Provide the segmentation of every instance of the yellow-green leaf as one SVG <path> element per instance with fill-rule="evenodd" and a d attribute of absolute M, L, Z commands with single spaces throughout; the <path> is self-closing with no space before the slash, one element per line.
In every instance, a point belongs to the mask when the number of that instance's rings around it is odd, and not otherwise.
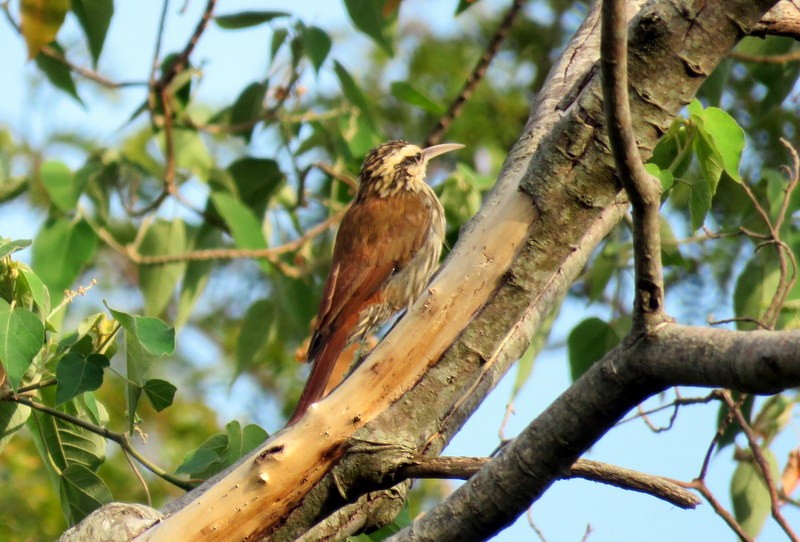
<path fill-rule="evenodd" d="M 43 46 L 53 41 L 62 25 L 70 4 L 70 0 L 21 0 L 21 30 L 28 48 L 28 58 L 32 60 L 39 52 Z"/>

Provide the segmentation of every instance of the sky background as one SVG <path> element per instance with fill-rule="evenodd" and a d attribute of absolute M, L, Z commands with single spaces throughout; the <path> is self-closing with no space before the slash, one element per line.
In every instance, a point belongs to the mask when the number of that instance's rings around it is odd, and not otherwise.
<path fill-rule="evenodd" d="M 557 482 L 532 508 L 532 518 L 548 541 L 580 541 L 590 524 L 592 542 L 702 540 L 734 540 L 734 536 L 706 503 L 694 511 L 683 511 L 649 496 L 582 481 Z M 125 89 L 112 98 L 96 99 L 96 85 L 79 81 L 79 91 L 86 96 L 87 109 L 45 84 L 32 93 L 25 80 L 41 77 L 34 64 L 27 61 L 23 42 L 4 22 L 0 24 L 0 126 L 37 146 L 53 133 L 79 131 L 87 137 L 112 143 L 123 135 L 121 128 L 145 94 L 141 88 Z M 589 458 L 687 481 L 696 476 L 716 424 L 716 407 L 694 406 L 682 408 L 672 430 L 655 435 L 639 420 L 616 427 L 585 455 Z M 249 81 L 264 75 L 271 35 L 268 25 L 234 32 L 222 30 L 212 24 L 202 37 L 192 59 L 203 62 L 203 79 L 196 101 L 214 104 L 230 102 Z M 114 79 L 148 77 L 161 2 L 152 0 L 116 1 L 116 12 L 97 71 Z M 331 69 L 331 58 L 339 59 L 356 79 L 360 78 L 359 54 L 375 46 L 369 40 L 353 30 L 340 1 L 287 2 L 219 0 L 218 15 L 250 9 L 287 11 L 331 33 L 335 44 L 318 83 L 309 89 L 336 89 L 337 83 Z M 539 356 L 533 374 L 515 402 L 515 414 L 504 428 L 506 438 L 515 435 L 570 384 L 565 348 L 550 347 Z M 512 369 L 444 453 L 452 455 L 484 456 L 494 451 L 516 370 Z M 255 421 L 273 430 L 277 421 L 273 410 L 257 416 L 239 398 L 253 392 L 245 378 L 231 388 L 221 380 L 208 397 L 218 410 L 221 424 L 233 418 Z M 469 17 L 452 18 L 457 1 L 406 0 L 401 6 L 400 27 L 422 16 L 438 33 L 459 32 L 470 23 Z M 190 0 L 185 14 L 178 13 L 184 2 L 172 2 L 162 51 L 168 52 L 182 48 L 193 29 L 205 2 Z M 0 237 L 32 238 L 44 217 L 19 202 L 0 207 Z M 733 467 L 730 447 L 713 460 L 707 481 L 719 499 L 729 507 L 728 486 Z M 569 300 L 562 310 L 550 343 L 563 346 L 569 329 L 585 317 L 606 314 Z M 500 541 L 538 540 L 525 517 L 494 539 Z M 66 43 L 82 41 L 82 36 L 71 14 L 58 39 Z M 79 165 L 80 157 L 55 146 L 47 155 L 64 160 L 72 166 Z M 476 8 L 495 15 L 506 8 L 506 2 L 485 0 Z M 797 430 L 785 433 L 776 447 L 787 452 L 797 441 Z M 178 345 L 196 344 L 198 353 L 204 350 L 190 330 L 178 337 Z M 784 539 L 773 522 L 769 521 L 761 540 Z M 671 314 L 704 314 L 695 307 L 672 307 Z M 682 389 L 683 396 L 705 396 L 706 390 Z M 200 357 L 200 362 L 213 363 L 213 350 Z M 667 420 L 669 412 L 653 417 L 657 424 Z M 547 12 L 536 12 L 536 1 L 527 9 L 544 18 Z M 30 258 L 28 250 L 19 257 Z M 704 299 L 695 300 L 702 308 Z"/>

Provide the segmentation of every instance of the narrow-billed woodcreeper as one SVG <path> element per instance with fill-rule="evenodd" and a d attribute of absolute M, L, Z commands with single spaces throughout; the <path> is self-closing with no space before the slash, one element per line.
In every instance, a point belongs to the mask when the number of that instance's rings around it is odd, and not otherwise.
<path fill-rule="evenodd" d="M 424 149 L 404 141 L 394 140 L 380 145 L 369 152 L 361 168 L 358 193 L 343 218 L 336 237 L 331 270 L 326 282 L 306 360 L 313 363 L 312 370 L 289 424 L 295 423 L 306 411 L 310 405 L 324 397 L 338 359 L 348 344 L 362 340 L 399 310 L 410 307 L 423 291 L 438 263 L 445 232 L 444 211 L 434 192 L 425 182 L 427 162 L 432 158 L 464 146 L 457 144 L 441 144 Z"/>

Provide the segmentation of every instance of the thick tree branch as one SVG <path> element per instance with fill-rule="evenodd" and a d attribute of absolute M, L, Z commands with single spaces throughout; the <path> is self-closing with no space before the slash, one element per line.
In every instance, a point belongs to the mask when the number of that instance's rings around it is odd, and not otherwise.
<path fill-rule="evenodd" d="M 522 136 L 509 155 L 496 187 L 476 219 L 469 225 L 425 296 L 416 304 L 358 370 L 296 425 L 273 436 L 265 447 L 221 478 L 175 504 L 181 510 L 146 533 L 142 540 L 169 540 L 194 534 L 208 540 L 270 534 L 276 539 L 295 538 L 344 501 L 339 489 L 349 461 L 342 461 L 335 480 L 324 476 L 346 451 L 348 439 L 368 421 L 371 425 L 355 435 L 361 440 L 380 440 L 436 455 L 524 349 L 541 320 L 557 305 L 598 242 L 619 220 L 625 208 L 618 203 L 602 112 L 601 88 L 591 66 L 596 57 L 594 20 L 590 19 L 554 71 Z M 687 104 L 704 78 L 768 7 L 768 3 L 741 0 L 737 2 L 708 2 L 700 11 L 672 2 L 652 2 L 637 19 L 632 37 L 630 73 L 636 84 L 631 105 L 639 142 L 645 158 L 682 106 Z M 548 413 L 536 422 L 547 437 L 529 451 L 536 454 L 544 443 L 552 449 L 535 472 L 546 471 L 537 482 L 539 493 L 606 429 L 598 420 L 612 423 L 644 396 L 673 383 L 650 380 L 651 389 L 639 389 L 638 381 L 627 374 L 620 383 L 614 366 L 603 365 L 586 376 L 598 379 L 590 401 L 570 391 L 564 432 Z M 519 512 L 512 506 L 498 516 L 493 502 L 498 494 L 485 485 L 483 493 L 472 494 L 471 506 L 486 507 L 486 519 L 494 524 L 469 533 L 490 533 Z M 691 360 L 682 371 L 709 371 L 713 385 L 751 383 L 746 363 L 741 381 L 734 370 L 718 372 L 728 366 Z M 472 526 L 459 508 L 454 516 L 464 529 Z M 512 444 L 501 456 L 520 448 Z"/>
<path fill-rule="evenodd" d="M 633 320 L 633 334 L 645 333 L 665 320 L 659 212 L 661 191 L 659 182 L 645 170 L 633 130 L 628 90 L 628 19 L 625 12 L 626 1 L 622 0 L 603 0 L 602 16 L 601 61 L 603 80 L 604 108 L 611 146 L 615 161 L 618 178 L 625 189 L 632 204 L 634 264 L 635 270 L 635 294 Z"/>
<path fill-rule="evenodd" d="M 486 538 L 515 519 L 557 479 L 558 473 L 569 467 L 580 454 L 595 442 L 629 410 L 646 398 L 673 385 L 720 386 L 750 393 L 772 393 L 800 384 L 800 332 L 739 332 L 665 324 L 654 335 L 615 349 L 597 363 L 521 433 L 519 437 L 502 449 L 498 457 L 461 487 L 450 497 L 391 540 L 457 540 Z M 472 513 L 477 505 L 482 511 L 481 515 Z M 497 486 L 503 491 L 492 491 Z"/>

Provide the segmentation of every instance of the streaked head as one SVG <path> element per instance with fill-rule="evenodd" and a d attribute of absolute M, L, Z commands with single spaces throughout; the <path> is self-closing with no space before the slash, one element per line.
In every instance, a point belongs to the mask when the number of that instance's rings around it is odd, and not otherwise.
<path fill-rule="evenodd" d="M 360 184 L 359 196 L 370 194 L 376 194 L 380 197 L 385 197 L 396 193 L 400 190 L 406 188 L 413 189 L 414 183 L 424 183 L 427 165 L 429 160 L 444 153 L 462 148 L 462 144 L 440 144 L 423 149 L 417 146 L 402 140 L 392 140 L 376 147 L 369 152 L 363 164 L 360 175 Z"/>

